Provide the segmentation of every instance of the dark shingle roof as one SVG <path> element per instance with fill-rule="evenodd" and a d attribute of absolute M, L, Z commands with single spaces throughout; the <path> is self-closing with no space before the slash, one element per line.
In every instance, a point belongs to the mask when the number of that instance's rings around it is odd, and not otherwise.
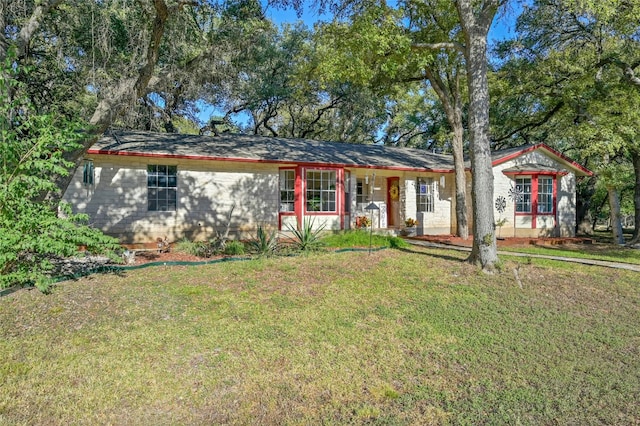
<path fill-rule="evenodd" d="M 341 165 L 345 166 L 442 171 L 453 171 L 453 156 L 431 153 L 424 150 L 392 147 L 376 145 L 366 145 L 319 141 L 303 139 L 292 139 L 236 134 L 223 134 L 219 136 L 205 136 L 134 131 L 111 131 L 106 134 L 91 148 L 90 153 L 108 153 L 122 155 L 155 155 L 171 157 L 245 160 L 263 162 Z"/>
<path fill-rule="evenodd" d="M 530 144 L 526 144 L 520 146 L 508 148 L 496 151 L 492 151 L 491 155 L 493 162 L 520 152 L 526 152 L 536 147 L 536 145 Z"/>
<path fill-rule="evenodd" d="M 219 136 L 206 136 L 118 130 L 108 132 L 89 150 L 89 154 L 144 155 L 202 159 L 211 159 L 298 164 L 322 165 L 444 172 L 454 172 L 453 156 L 449 155 L 437 154 L 424 150 L 374 145 L 353 144 L 302 139 L 293 139 L 235 134 L 223 134 Z M 520 154 L 541 148 L 554 159 L 563 163 L 573 169 L 580 175 L 592 175 L 589 170 L 543 144 L 521 146 L 493 152 L 492 159 L 494 166 Z M 465 168 L 470 169 L 469 161 L 465 161 Z"/>
<path fill-rule="evenodd" d="M 504 173 L 514 173 L 535 172 L 557 172 L 559 171 L 558 167 L 546 166 L 547 165 L 527 163 L 527 164 L 518 165 L 508 168 L 507 168 L 502 171 Z"/>

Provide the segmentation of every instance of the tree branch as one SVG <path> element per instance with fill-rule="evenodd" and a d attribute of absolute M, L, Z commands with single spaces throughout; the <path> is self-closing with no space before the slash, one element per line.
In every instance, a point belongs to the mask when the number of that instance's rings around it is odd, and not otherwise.
<path fill-rule="evenodd" d="M 124 105 L 144 95 L 147 87 L 152 77 L 153 71 L 157 62 L 158 58 L 161 41 L 164 34 L 166 22 L 169 16 L 169 10 L 166 5 L 164 0 L 154 0 L 154 7 L 156 11 L 156 15 L 154 19 L 151 37 L 147 50 L 146 61 L 145 65 L 140 68 L 136 77 L 127 78 L 120 81 L 116 86 L 110 96 L 105 96 L 99 103 L 90 120 L 90 124 L 95 127 L 96 133 L 101 134 L 106 130 L 113 120 L 113 118 L 119 114 Z"/>
<path fill-rule="evenodd" d="M 412 44 L 411 49 L 415 51 L 436 50 L 440 50 L 444 49 L 449 50 L 455 50 L 464 53 L 464 46 L 459 43 L 455 42 L 441 42 L 437 43 L 416 43 Z"/>
<path fill-rule="evenodd" d="M 124 78 L 115 84 L 114 90 L 106 90 L 106 94 L 98 104 L 89 122 L 91 128 L 79 149 L 65 153 L 65 158 L 75 164 L 73 171 L 78 167 L 85 153 L 106 130 L 111 124 L 114 118 L 119 115 L 125 107 L 144 95 L 158 60 L 160 47 L 170 13 L 178 12 L 173 7 L 170 11 L 164 0 L 153 0 L 155 12 L 150 40 L 147 47 L 146 62 L 138 71 L 136 76 Z M 55 178 L 56 184 L 59 189 L 60 194 L 48 193 L 46 199 L 58 199 L 68 186 L 73 176 L 73 172 L 66 176 L 59 176 Z M 50 0 L 50 4 L 61 0 Z M 182 2 L 176 7 L 182 7 Z"/>
<path fill-rule="evenodd" d="M 623 72 L 625 79 L 633 85 L 640 88 L 640 77 L 636 76 L 635 69 L 640 63 L 637 62 L 632 64 L 629 64 L 617 58 L 610 57 L 602 60 L 597 64 L 597 68 L 603 67 L 610 64 L 615 66 L 619 68 Z"/>
<path fill-rule="evenodd" d="M 307 129 L 302 132 L 300 136 L 301 138 L 305 138 L 310 133 L 313 131 L 313 128 L 319 121 L 326 112 L 334 108 L 339 105 L 343 98 L 345 94 L 341 94 L 333 99 L 331 101 L 326 107 L 321 108 L 316 111 L 316 117 L 307 125 Z"/>
<path fill-rule="evenodd" d="M 17 54 L 18 58 L 22 58 L 27 55 L 30 42 L 34 34 L 40 26 L 47 13 L 53 8 L 57 7 L 64 0 L 50 0 L 36 6 L 30 18 L 20 30 L 17 39 Z"/>
<path fill-rule="evenodd" d="M 510 138 L 523 130 L 531 128 L 538 127 L 544 124 L 548 121 L 565 105 L 563 100 L 558 103 L 550 110 L 539 120 L 535 122 L 531 122 L 517 128 L 502 137 L 493 139 L 493 142 L 496 143 L 503 141 Z"/>

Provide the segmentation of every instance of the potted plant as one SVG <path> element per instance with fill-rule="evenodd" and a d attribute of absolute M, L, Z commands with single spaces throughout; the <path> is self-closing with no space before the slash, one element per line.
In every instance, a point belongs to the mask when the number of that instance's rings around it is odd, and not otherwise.
<path fill-rule="evenodd" d="M 364 215 L 362 216 L 357 216 L 356 219 L 356 228 L 362 229 L 366 229 L 370 227 L 371 226 L 371 222 L 370 218 Z"/>
<path fill-rule="evenodd" d="M 417 232 L 417 227 L 420 223 L 418 221 L 412 218 L 407 218 L 405 221 L 405 226 L 402 231 L 402 235 L 407 236 L 416 236 Z"/>

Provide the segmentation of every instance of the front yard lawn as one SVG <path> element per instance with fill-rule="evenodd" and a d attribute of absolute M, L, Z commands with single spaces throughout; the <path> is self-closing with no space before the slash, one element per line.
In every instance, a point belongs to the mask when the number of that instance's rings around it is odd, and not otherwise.
<path fill-rule="evenodd" d="M 325 253 L 196 266 L 161 266 L 113 274 L 95 275 L 57 285 L 49 296 L 34 290 L 21 290 L 0 298 L 0 384 L 0 424 L 145 424 L 416 424 L 635 424 L 640 422 L 640 279 L 639 273 L 579 265 L 565 266 L 506 258 L 499 273 L 488 276 L 462 261 L 468 253 L 420 248 L 366 252 Z"/>

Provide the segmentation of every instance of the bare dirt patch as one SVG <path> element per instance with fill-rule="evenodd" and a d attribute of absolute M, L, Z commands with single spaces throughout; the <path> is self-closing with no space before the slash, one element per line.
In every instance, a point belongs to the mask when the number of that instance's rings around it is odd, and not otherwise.
<path fill-rule="evenodd" d="M 135 264 L 143 264 L 155 262 L 196 262 L 209 260 L 213 260 L 215 258 L 206 258 L 200 257 L 177 251 L 171 250 L 167 252 L 149 251 L 138 251 L 135 255 Z"/>
<path fill-rule="evenodd" d="M 130 251 L 135 253 L 133 257 L 133 265 L 138 265 L 150 263 L 181 262 L 201 262 L 223 257 L 224 256 L 216 256 L 208 258 L 200 257 L 176 250 L 174 246 L 170 244 L 161 250 L 157 247 L 156 243 L 150 243 L 146 244 L 124 244 L 123 247 Z"/>

